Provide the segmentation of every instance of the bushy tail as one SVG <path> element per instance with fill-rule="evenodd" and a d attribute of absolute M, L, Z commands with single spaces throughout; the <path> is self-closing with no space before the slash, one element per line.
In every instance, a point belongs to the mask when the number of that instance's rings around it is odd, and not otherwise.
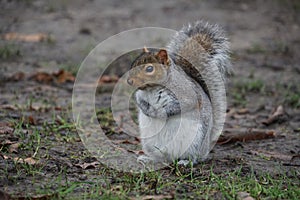
<path fill-rule="evenodd" d="M 193 65 L 202 75 L 201 71 L 208 67 L 212 64 L 216 66 L 221 74 L 224 80 L 226 76 L 231 73 L 231 64 L 229 58 L 229 44 L 228 40 L 225 35 L 223 29 L 216 25 L 211 25 L 206 22 L 202 21 L 198 21 L 183 27 L 172 39 L 169 45 L 168 44 L 168 49 L 174 53 L 186 59 L 192 58 L 192 60 L 197 59 L 198 63 L 201 63 L 201 66 Z"/>
<path fill-rule="evenodd" d="M 212 110 L 212 116 L 213 122 L 209 126 L 212 130 L 204 137 L 209 137 L 210 145 L 210 150 L 213 146 L 222 132 L 226 114 L 226 93 L 224 83 L 226 76 L 231 73 L 231 65 L 229 57 L 229 43 L 222 29 L 216 25 L 212 25 L 202 21 L 198 21 L 183 27 L 173 38 L 167 48 L 174 56 L 174 61 L 176 66 L 180 66 L 188 75 L 198 82 L 209 97 Z"/>

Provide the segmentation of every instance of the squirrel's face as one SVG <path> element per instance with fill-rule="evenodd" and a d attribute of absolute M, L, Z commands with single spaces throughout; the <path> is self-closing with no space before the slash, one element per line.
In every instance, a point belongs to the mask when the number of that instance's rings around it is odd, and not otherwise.
<path fill-rule="evenodd" d="M 157 54 L 147 51 L 137 58 L 137 60 L 133 63 L 132 68 L 129 72 L 129 76 L 127 80 L 128 84 L 137 88 L 142 89 L 148 86 L 159 85 L 161 85 L 167 80 L 169 67 L 170 65 L 166 51 L 167 50 L 160 50 Z"/>
<path fill-rule="evenodd" d="M 146 63 L 148 64 L 141 65 L 134 68 L 129 72 L 129 76 L 127 80 L 128 84 L 138 88 L 142 89 L 147 86 L 156 85 L 160 85 L 164 83 L 166 81 L 168 73 L 168 66 L 158 63 Z"/>

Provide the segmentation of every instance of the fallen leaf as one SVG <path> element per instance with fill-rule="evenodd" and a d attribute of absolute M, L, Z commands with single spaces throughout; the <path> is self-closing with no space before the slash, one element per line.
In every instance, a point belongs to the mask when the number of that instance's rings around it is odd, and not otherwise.
<path fill-rule="evenodd" d="M 29 116 L 22 116 L 22 121 L 26 124 L 36 125 L 37 123 L 36 124 L 36 119 L 31 115 Z"/>
<path fill-rule="evenodd" d="M 24 159 L 16 157 L 12 159 L 14 160 L 14 161 L 21 164 L 25 163 L 29 165 L 33 165 L 37 164 L 37 161 L 31 157 L 26 158 Z"/>
<path fill-rule="evenodd" d="M 7 139 L 5 139 L 1 144 L 2 146 L 14 144 L 16 142 L 13 142 Z"/>
<path fill-rule="evenodd" d="M 0 134 L 12 134 L 14 130 L 9 123 L 1 122 L 0 123 Z"/>
<path fill-rule="evenodd" d="M 174 195 L 172 194 L 168 194 L 170 195 L 148 195 L 137 198 L 134 197 L 129 199 L 133 200 L 155 200 L 170 199 L 174 199 Z"/>
<path fill-rule="evenodd" d="M 115 76 L 104 75 L 100 78 L 99 83 L 114 83 L 118 81 L 120 79 L 118 77 L 114 75 Z"/>
<path fill-rule="evenodd" d="M 57 72 L 52 74 L 57 78 L 57 82 L 60 83 L 64 83 L 68 81 L 73 82 L 75 81 L 75 78 L 72 73 L 68 72 L 64 70 L 60 70 Z"/>
<path fill-rule="evenodd" d="M 3 39 L 6 40 L 14 40 L 26 42 L 40 42 L 49 40 L 52 38 L 47 34 L 42 33 L 30 34 L 24 34 L 12 32 L 11 33 L 7 33 L 2 36 Z"/>
<path fill-rule="evenodd" d="M 28 116 L 28 123 L 32 125 L 36 125 L 36 121 L 34 117 L 32 116 Z"/>
<path fill-rule="evenodd" d="M 19 145 L 16 141 L 12 141 L 8 139 L 6 139 L 0 143 L 0 148 L 4 147 L 8 147 L 9 152 L 12 153 L 16 151 L 12 151 L 15 149 L 16 150 Z"/>
<path fill-rule="evenodd" d="M 243 109 L 240 109 L 236 112 L 241 115 L 248 114 L 249 112 L 250 111 L 246 108 L 241 108 Z"/>
<path fill-rule="evenodd" d="M 253 140 L 259 140 L 264 139 L 271 138 L 275 137 L 275 132 L 274 130 L 254 129 L 245 129 L 237 128 L 239 129 L 231 128 L 229 129 L 225 129 L 224 132 L 219 138 L 217 143 L 220 144 L 225 144 L 238 141 L 242 141 L 243 142 Z"/>
<path fill-rule="evenodd" d="M 135 141 L 124 139 L 126 140 L 113 140 L 112 142 L 116 144 L 134 144 L 135 145 L 140 144 L 140 141 L 135 140 Z"/>
<path fill-rule="evenodd" d="M 100 164 L 98 161 L 95 161 L 91 163 L 76 164 L 74 165 L 83 169 L 87 169 L 96 168 L 96 166 Z"/>
<path fill-rule="evenodd" d="M 262 124 L 267 125 L 269 125 L 279 120 L 280 117 L 284 116 L 285 112 L 282 105 L 279 105 L 276 109 L 269 117 L 269 118 L 263 121 L 262 120 Z"/>
<path fill-rule="evenodd" d="M 132 150 L 128 149 L 127 151 L 131 153 L 133 153 L 137 155 L 143 155 L 144 153 L 144 151 L 142 150 Z"/>
<path fill-rule="evenodd" d="M 59 106 L 56 106 L 55 105 L 54 110 L 58 111 L 62 111 L 63 109 L 63 108 Z"/>
<path fill-rule="evenodd" d="M 244 114 L 235 114 L 231 116 L 233 117 L 231 118 L 236 119 L 244 119 L 248 117 Z"/>
<path fill-rule="evenodd" d="M 226 112 L 227 117 L 230 117 L 234 115 L 235 113 L 236 115 L 236 109 L 234 108 L 229 108 Z"/>
<path fill-rule="evenodd" d="M 58 83 L 64 83 L 68 81 L 73 82 L 75 81 L 75 77 L 71 73 L 61 69 L 57 72 L 53 72 L 52 74 L 45 72 L 37 72 L 30 77 L 31 80 L 35 80 L 35 81 L 43 83 L 47 83 L 47 84 L 55 81 Z"/>
<path fill-rule="evenodd" d="M 18 108 L 16 106 L 8 104 L 4 105 L 0 105 L 0 108 L 3 109 L 14 110 L 18 110 Z"/>
<path fill-rule="evenodd" d="M 36 160 L 30 157 L 29 158 L 25 158 L 24 161 L 26 163 L 30 165 L 34 165 L 38 162 Z"/>
<path fill-rule="evenodd" d="M 9 81 L 19 81 L 24 80 L 25 76 L 26 75 L 22 72 L 17 72 L 15 73 L 8 78 Z"/>
<path fill-rule="evenodd" d="M 8 151 L 11 153 L 18 153 L 18 149 L 20 145 L 20 143 L 14 143 L 10 145 Z"/>
<path fill-rule="evenodd" d="M 46 72 L 38 72 L 36 73 L 29 78 L 32 79 L 38 82 L 45 83 L 49 83 L 53 81 L 53 76 L 50 74 Z"/>

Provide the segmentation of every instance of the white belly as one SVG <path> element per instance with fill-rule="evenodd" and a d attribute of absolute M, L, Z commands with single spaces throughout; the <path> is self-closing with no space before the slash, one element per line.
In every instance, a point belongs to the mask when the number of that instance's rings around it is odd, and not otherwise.
<path fill-rule="evenodd" d="M 197 156 L 198 152 L 200 152 L 200 146 L 205 135 L 202 130 L 200 115 L 199 110 L 192 110 L 194 111 L 187 112 L 181 115 L 176 115 L 169 118 L 165 120 L 164 119 L 152 118 L 145 115 L 140 110 L 139 115 L 139 123 L 141 134 L 142 144 L 144 152 L 155 159 L 171 161 L 180 158 L 189 159 L 189 157 Z"/>

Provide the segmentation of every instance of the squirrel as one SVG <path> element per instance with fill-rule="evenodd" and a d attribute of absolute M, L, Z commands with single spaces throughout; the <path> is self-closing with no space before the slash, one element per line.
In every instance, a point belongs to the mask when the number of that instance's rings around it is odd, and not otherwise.
<path fill-rule="evenodd" d="M 177 160 L 179 164 L 197 163 L 206 159 L 212 147 L 212 143 L 215 142 L 220 133 L 216 133 L 215 124 L 218 114 L 212 114 L 219 109 L 214 110 L 214 106 L 219 104 L 215 98 L 213 98 L 213 91 L 217 92 L 217 96 L 227 96 L 218 92 L 220 86 L 219 82 L 223 82 L 231 72 L 231 63 L 229 57 L 229 43 L 222 29 L 217 25 L 213 25 L 203 21 L 197 21 L 184 27 L 175 34 L 165 49 L 149 48 L 144 47 L 143 51 L 133 62 L 128 76 L 127 83 L 136 88 L 134 95 L 136 104 L 138 109 L 138 120 L 141 137 L 142 148 L 145 154 L 138 157 L 138 161 L 143 162 L 156 161 L 173 162 Z"/>

